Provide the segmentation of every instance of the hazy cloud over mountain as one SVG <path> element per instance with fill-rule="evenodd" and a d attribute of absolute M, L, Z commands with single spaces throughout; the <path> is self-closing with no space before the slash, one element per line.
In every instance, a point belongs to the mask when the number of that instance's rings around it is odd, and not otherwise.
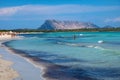
<path fill-rule="evenodd" d="M 68 0 L 61 0 L 63 1 L 57 0 L 28 0 L 30 1 L 22 0 L 0 0 L 0 28 L 6 28 L 6 29 L 15 27 L 16 28 L 36 28 L 40 26 L 44 21 L 48 19 L 63 20 L 68 20 L 84 22 L 91 22 L 96 24 L 99 26 L 111 25 L 112 26 L 120 26 L 119 18 L 120 16 L 120 0 L 100 0 L 102 1 L 94 0 Z M 31 23 L 33 24 L 30 24 Z"/>
<path fill-rule="evenodd" d="M 81 5 L 56 5 L 52 6 L 48 5 L 25 5 L 21 6 L 10 7 L 4 8 L 0 8 L 0 16 L 13 16 L 19 14 L 19 16 L 22 15 L 20 16 L 25 15 L 51 15 L 66 14 L 81 13 L 96 12 L 111 11 L 116 10 L 120 10 L 120 6 L 97 6 Z"/>

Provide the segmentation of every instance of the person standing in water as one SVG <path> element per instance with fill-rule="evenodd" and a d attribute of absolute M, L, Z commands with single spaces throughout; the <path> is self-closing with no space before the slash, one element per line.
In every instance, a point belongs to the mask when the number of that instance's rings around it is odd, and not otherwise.
<path fill-rule="evenodd" d="M 74 35 L 73 37 L 74 41 L 76 39 L 76 35 Z"/>

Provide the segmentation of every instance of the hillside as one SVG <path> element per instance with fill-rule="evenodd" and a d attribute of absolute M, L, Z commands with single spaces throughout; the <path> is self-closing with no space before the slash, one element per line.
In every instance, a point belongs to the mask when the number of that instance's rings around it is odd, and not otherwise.
<path fill-rule="evenodd" d="M 58 30 L 71 29 L 81 29 L 88 28 L 86 29 L 91 28 L 98 28 L 98 26 L 92 23 L 83 22 L 73 21 L 63 21 L 51 20 L 47 20 L 37 29 L 44 30 Z"/>

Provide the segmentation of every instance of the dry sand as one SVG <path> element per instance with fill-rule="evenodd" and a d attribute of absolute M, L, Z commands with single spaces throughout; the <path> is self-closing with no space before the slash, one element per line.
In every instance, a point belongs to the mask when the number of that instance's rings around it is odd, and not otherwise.
<path fill-rule="evenodd" d="M 20 36 L 11 37 L 11 35 L 3 35 L 5 36 L 0 36 L 0 41 L 4 41 L 2 40 L 6 41 L 7 40 L 20 39 L 24 37 Z"/>
<path fill-rule="evenodd" d="M 18 77 L 19 76 L 17 72 L 12 68 L 11 67 L 13 63 L 9 61 L 3 59 L 1 55 L 0 56 L 0 80 L 13 80 L 13 79 Z M 1 47 L 1 43 L 5 41 L 13 39 L 11 37 L 11 35 L 8 35 L 4 34 L 6 35 L 1 35 L 0 38 L 0 45 Z"/>
<path fill-rule="evenodd" d="M 19 36 L 11 37 L 10 35 L 6 35 L 2 36 L 0 34 L 0 80 L 43 80 L 43 77 L 41 76 L 41 72 L 40 68 L 39 68 L 35 66 L 31 63 L 27 61 L 27 60 L 22 57 L 18 56 L 20 55 L 15 54 L 11 54 L 12 52 L 6 49 L 8 47 L 6 47 L 1 44 L 7 41 L 18 39 L 21 39 L 25 37 Z M 14 66 L 13 64 L 14 62 Z M 18 74 L 19 72 L 19 76 Z"/>
<path fill-rule="evenodd" d="M 0 57 L 0 80 L 12 80 L 17 77 L 19 76 L 17 72 L 13 69 L 12 70 L 11 66 L 13 63 L 9 61 L 3 60 L 1 54 Z"/>

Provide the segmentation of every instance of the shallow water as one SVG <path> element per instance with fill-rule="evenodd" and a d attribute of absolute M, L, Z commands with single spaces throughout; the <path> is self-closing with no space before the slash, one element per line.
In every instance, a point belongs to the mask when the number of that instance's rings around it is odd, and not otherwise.
<path fill-rule="evenodd" d="M 29 55 L 29 57 L 33 58 L 33 57 L 38 59 L 37 62 L 41 61 L 42 60 L 46 63 L 50 63 L 49 66 L 47 66 L 46 74 L 43 75 L 44 77 L 61 80 L 120 80 L 120 32 L 57 32 L 55 33 L 50 33 L 30 34 L 25 34 L 21 35 L 26 37 L 25 38 L 21 40 L 16 40 L 6 43 L 7 45 L 8 46 L 16 50 L 23 51 L 25 55 Z"/>

